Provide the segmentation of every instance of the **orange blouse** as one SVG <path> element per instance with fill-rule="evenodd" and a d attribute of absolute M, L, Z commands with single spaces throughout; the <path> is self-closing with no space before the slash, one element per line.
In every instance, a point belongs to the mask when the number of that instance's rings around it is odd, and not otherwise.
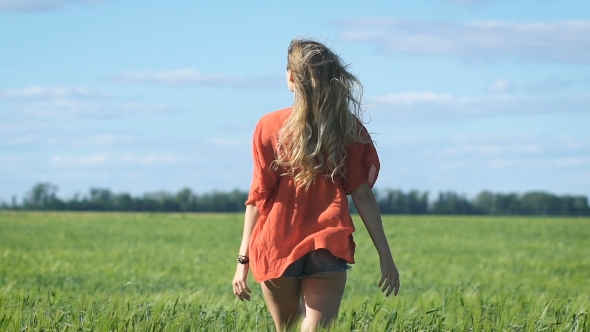
<path fill-rule="evenodd" d="M 260 282 L 280 277 L 289 265 L 309 252 L 321 248 L 328 249 L 334 256 L 345 259 L 349 263 L 354 263 L 354 252 L 355 246 L 352 235 L 355 229 L 349 211 L 347 196 L 352 190 L 364 183 L 368 183 L 372 187 L 377 177 L 380 165 L 377 153 L 373 144 L 352 144 L 347 149 L 347 168 L 346 179 L 336 176 L 333 183 L 331 178 L 319 175 L 307 190 L 297 187 L 292 176 L 283 176 L 272 170 L 271 165 L 276 158 L 275 154 L 279 130 L 292 111 L 288 108 L 267 114 L 261 118 L 256 127 L 253 137 L 253 158 L 254 166 L 252 183 L 246 204 L 257 206 L 260 211 L 260 215 L 252 232 L 249 245 L 250 268 L 256 281 Z"/>

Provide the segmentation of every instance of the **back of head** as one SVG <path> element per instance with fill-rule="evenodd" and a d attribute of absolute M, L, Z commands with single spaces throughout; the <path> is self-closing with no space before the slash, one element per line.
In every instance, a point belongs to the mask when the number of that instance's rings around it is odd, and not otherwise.
<path fill-rule="evenodd" d="M 291 42 L 288 52 L 288 69 L 292 75 L 295 100 L 292 113 L 279 133 L 276 164 L 285 170 L 284 175 L 292 175 L 299 186 L 309 187 L 317 174 L 323 174 L 332 178 L 337 175 L 346 177 L 346 145 L 358 142 L 367 143 L 371 141 L 360 130 L 360 100 L 362 96 L 362 86 L 356 77 L 349 72 L 338 55 L 322 44 L 312 40 L 296 39 Z"/>

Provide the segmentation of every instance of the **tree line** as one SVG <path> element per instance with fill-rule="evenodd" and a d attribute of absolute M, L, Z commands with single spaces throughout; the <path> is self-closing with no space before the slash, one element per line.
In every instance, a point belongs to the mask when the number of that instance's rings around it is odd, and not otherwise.
<path fill-rule="evenodd" d="M 466 196 L 451 191 L 439 193 L 434 200 L 429 200 L 429 193 L 415 190 L 407 192 L 392 189 L 374 190 L 380 210 L 383 214 L 426 214 L 449 215 L 536 215 L 559 216 L 590 216 L 590 210 L 587 197 L 566 195 L 560 196 L 545 192 L 535 191 L 522 194 L 512 193 L 507 194 L 483 191 L 474 198 L 469 200 Z M 87 211 L 186 212 L 241 212 L 245 210 L 244 202 L 247 198 L 247 192 L 239 190 L 224 192 L 215 191 L 204 194 L 196 194 L 189 188 L 184 188 L 176 193 L 162 192 L 149 193 L 139 196 L 133 196 L 127 193 L 114 193 L 108 189 L 92 187 L 87 195 L 77 194 L 67 201 L 57 197 L 58 186 L 50 183 L 37 183 L 28 193 L 20 204 L 14 196 L 10 205 L 4 202 L 0 204 L 0 209 L 7 210 Z M 352 201 L 350 207 L 351 212 L 357 212 Z"/>

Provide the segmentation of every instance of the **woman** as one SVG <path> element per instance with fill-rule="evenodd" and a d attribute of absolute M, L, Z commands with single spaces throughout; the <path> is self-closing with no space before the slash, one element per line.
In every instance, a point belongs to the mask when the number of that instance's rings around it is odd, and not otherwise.
<path fill-rule="evenodd" d="M 379 171 L 379 160 L 370 136 L 360 121 L 360 101 L 362 87 L 357 79 L 347 71 L 340 58 L 324 45 L 315 41 L 296 39 L 291 42 L 288 52 L 287 83 L 295 98 L 294 107 L 270 113 L 262 117 L 256 127 L 253 138 L 254 171 L 250 192 L 247 200 L 243 236 L 239 252 L 237 269 L 233 282 L 234 293 L 241 300 L 250 300 L 250 290 L 246 283 L 249 269 L 261 285 L 265 301 L 279 332 L 297 323 L 302 316 L 302 331 L 314 331 L 319 326 L 328 326 L 337 316 L 347 277 L 348 264 L 354 263 L 353 223 L 348 210 L 347 194 L 350 194 L 379 254 L 381 270 L 380 288 L 388 296 L 393 292 L 396 296 L 400 287 L 399 276 L 382 225 L 378 206 L 371 190 Z"/>

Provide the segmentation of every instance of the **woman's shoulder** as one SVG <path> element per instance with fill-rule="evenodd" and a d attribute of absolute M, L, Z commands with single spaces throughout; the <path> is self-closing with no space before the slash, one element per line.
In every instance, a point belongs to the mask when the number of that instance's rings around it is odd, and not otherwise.
<path fill-rule="evenodd" d="M 272 134 L 279 131 L 283 124 L 291 113 L 292 108 L 283 109 L 268 113 L 261 117 L 257 125 L 257 130 L 265 132 L 268 134 Z"/>
<path fill-rule="evenodd" d="M 291 114 L 292 108 L 290 107 L 268 113 L 261 117 L 260 121 L 258 122 L 263 123 L 271 123 L 282 122 Z"/>
<path fill-rule="evenodd" d="M 283 124 L 288 117 L 291 113 L 291 107 L 283 109 L 268 113 L 261 117 L 256 126 L 254 134 L 256 141 L 268 143 L 276 141 L 278 133 Z"/>

